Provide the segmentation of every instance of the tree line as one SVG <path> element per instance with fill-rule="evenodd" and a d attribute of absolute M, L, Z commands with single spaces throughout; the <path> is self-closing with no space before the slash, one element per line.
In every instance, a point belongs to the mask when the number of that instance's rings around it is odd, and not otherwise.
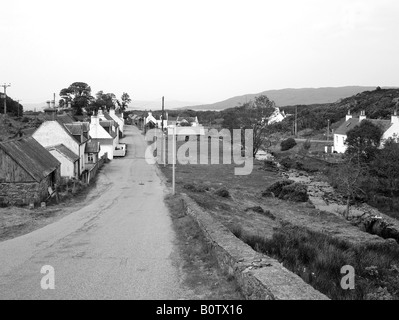
<path fill-rule="evenodd" d="M 114 93 L 106 93 L 103 91 L 98 91 L 93 97 L 91 87 L 87 83 L 81 82 L 74 82 L 69 87 L 65 88 L 60 91 L 60 97 L 59 106 L 64 109 L 70 105 L 76 115 L 82 115 L 84 109 L 89 115 L 96 114 L 101 109 L 108 111 L 112 108 L 118 108 L 122 113 L 126 110 L 131 101 L 131 99 L 128 93 L 124 92 L 119 100 Z"/>
<path fill-rule="evenodd" d="M 23 115 L 23 107 L 19 102 L 12 99 L 11 97 L 7 96 L 6 99 L 7 114 L 9 114 L 13 116 L 18 117 Z M 4 96 L 2 95 L 0 99 L 0 114 L 4 114 Z"/>

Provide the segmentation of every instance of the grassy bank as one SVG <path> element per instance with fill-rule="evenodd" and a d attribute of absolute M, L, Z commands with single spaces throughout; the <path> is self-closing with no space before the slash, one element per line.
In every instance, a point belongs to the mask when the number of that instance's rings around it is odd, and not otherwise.
<path fill-rule="evenodd" d="M 287 268 L 300 276 L 309 284 L 332 299 L 341 300 L 397 300 L 399 296 L 399 248 L 396 246 L 377 244 L 360 245 L 354 246 L 344 241 L 333 238 L 324 234 L 288 224 L 284 225 L 275 231 L 272 238 L 266 238 L 259 235 L 247 234 L 237 227 L 233 233 L 256 250 L 278 260 Z M 342 290 L 341 281 L 344 276 L 341 272 L 341 267 L 351 265 L 355 271 L 355 290 Z"/>

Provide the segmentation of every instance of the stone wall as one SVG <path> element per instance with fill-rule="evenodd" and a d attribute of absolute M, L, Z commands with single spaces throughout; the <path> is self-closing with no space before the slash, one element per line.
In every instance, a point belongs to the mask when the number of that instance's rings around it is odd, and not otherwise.
<path fill-rule="evenodd" d="M 246 299 L 253 300 L 328 300 L 328 298 L 303 281 L 300 277 L 291 272 L 285 268 L 276 260 L 255 251 L 236 237 L 224 226 L 213 218 L 196 204 L 191 198 L 184 194 L 182 194 L 183 199 L 187 213 L 197 222 L 215 255 L 221 268 L 236 279 Z"/>
<path fill-rule="evenodd" d="M 10 206 L 17 205 L 17 206 L 28 205 L 32 202 L 38 204 L 49 196 L 48 187 L 52 185 L 51 179 L 51 175 L 49 175 L 39 183 L 35 182 L 21 183 L 0 183 L 0 205 L 6 205 Z M 55 171 L 54 183 L 58 185 L 61 181 L 60 171 L 59 168 Z"/>
<path fill-rule="evenodd" d="M 40 198 L 39 187 L 39 183 L 33 182 L 31 183 L 0 183 L 0 205 L 29 205 L 30 201 L 39 202 Z"/>

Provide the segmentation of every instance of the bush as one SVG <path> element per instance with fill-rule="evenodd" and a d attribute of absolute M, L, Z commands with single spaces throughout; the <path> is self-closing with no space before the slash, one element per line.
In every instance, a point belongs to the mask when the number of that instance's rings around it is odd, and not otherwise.
<path fill-rule="evenodd" d="M 294 184 L 287 185 L 283 187 L 281 193 L 280 191 L 279 197 L 280 199 L 298 202 L 307 202 L 309 198 L 308 195 L 307 191 L 307 187 L 303 184 L 299 183 L 292 183 Z"/>
<path fill-rule="evenodd" d="M 278 181 L 266 189 L 262 194 L 263 197 L 270 196 L 272 193 L 275 197 L 279 197 L 280 193 L 281 193 L 283 188 L 288 185 L 293 184 L 294 182 L 290 180 L 280 180 L 282 181 Z"/>
<path fill-rule="evenodd" d="M 291 149 L 297 145 L 296 140 L 292 138 L 289 138 L 281 142 L 281 151 L 286 151 Z"/>
<path fill-rule="evenodd" d="M 190 184 L 185 184 L 184 187 L 184 189 L 194 192 L 202 193 L 208 191 L 209 191 L 209 187 L 200 185 Z"/>
<path fill-rule="evenodd" d="M 291 169 L 292 168 L 294 164 L 293 160 L 288 157 L 283 158 L 280 162 L 280 163 L 283 167 L 287 169 Z"/>
<path fill-rule="evenodd" d="M 229 192 L 225 187 L 222 187 L 218 189 L 215 192 L 215 194 L 221 197 L 228 198 L 230 197 L 230 193 Z"/>

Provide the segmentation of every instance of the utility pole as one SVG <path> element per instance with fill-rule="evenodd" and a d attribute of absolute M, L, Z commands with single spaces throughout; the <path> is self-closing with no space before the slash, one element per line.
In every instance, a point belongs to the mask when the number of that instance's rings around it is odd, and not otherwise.
<path fill-rule="evenodd" d="M 329 140 L 330 126 L 330 119 L 328 119 L 328 123 L 327 134 L 327 142 Z"/>
<path fill-rule="evenodd" d="M 165 140 L 164 129 L 165 113 L 164 106 L 165 108 L 164 101 L 164 95 L 162 98 L 162 134 L 162 155 L 165 168 L 166 166 L 166 152 Z"/>
<path fill-rule="evenodd" d="M 10 87 L 11 86 L 10 82 L 9 84 L 3 83 L 5 84 L 1 85 L 4 89 L 4 114 L 6 117 L 7 113 L 7 109 L 6 102 L 7 96 L 6 91 L 7 87 Z"/>
<path fill-rule="evenodd" d="M 298 130 L 298 126 L 297 122 L 298 118 L 298 108 L 296 105 L 295 114 L 295 137 L 297 137 Z"/>

